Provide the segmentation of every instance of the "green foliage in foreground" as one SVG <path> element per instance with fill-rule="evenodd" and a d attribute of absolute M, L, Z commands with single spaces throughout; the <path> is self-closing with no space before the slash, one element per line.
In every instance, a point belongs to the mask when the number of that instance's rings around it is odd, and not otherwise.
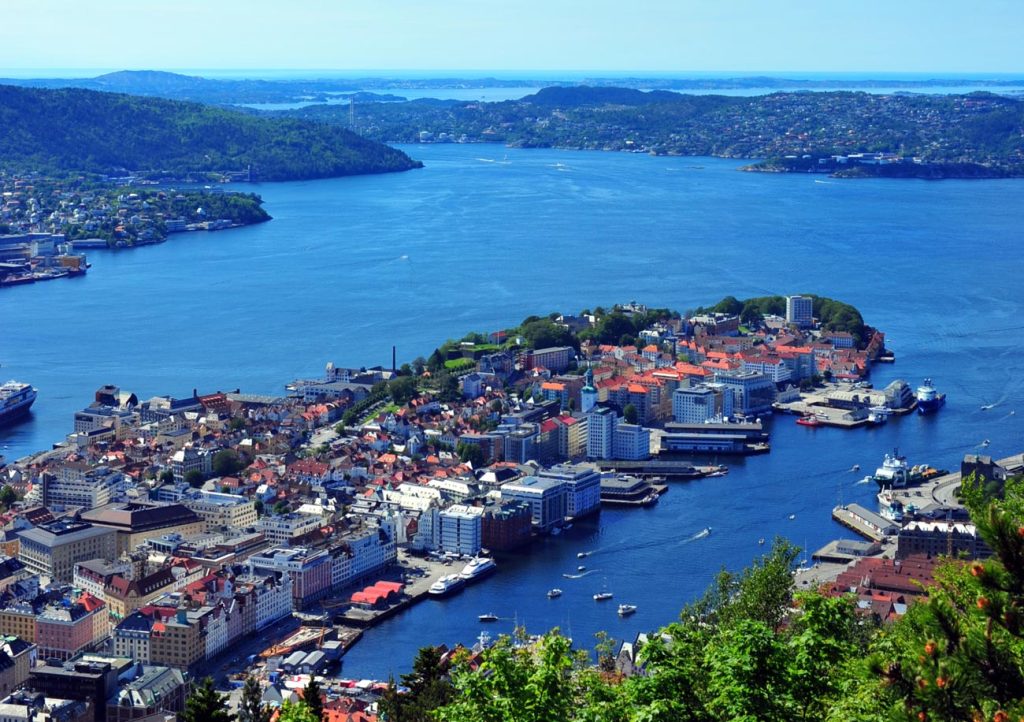
<path fill-rule="evenodd" d="M 77 172 L 122 175 L 125 171 L 167 173 L 177 176 L 207 172 L 245 171 L 250 164 L 260 180 L 290 180 L 406 170 L 420 165 L 400 151 L 335 126 L 283 118 L 274 119 L 198 104 L 75 89 L 46 90 L 0 86 L 0 157 L 3 169 L 58 174 Z"/>
<path fill-rule="evenodd" d="M 679 620 L 653 634 L 640 653 L 642 673 L 626 678 L 614 673 L 608 644 L 599 644 L 598 666 L 555 630 L 530 644 L 522 636 L 504 637 L 474 661 L 465 653 L 450 670 L 441 670 L 436 653 L 423 650 L 413 677 L 429 679 L 429 696 L 420 683 L 407 696 L 389 692 L 387 706 L 395 720 L 443 720 L 447 722 L 540 722 L 545 719 L 593 722 L 759 721 L 976 720 L 1008 722 L 1024 715 L 1024 489 L 1024 481 L 1008 481 L 1003 499 L 992 500 L 968 480 L 964 497 L 979 530 L 996 554 L 988 562 L 951 562 L 940 569 L 936 586 L 925 601 L 912 605 L 904 618 L 887 627 L 858 612 L 852 597 L 827 597 L 815 592 L 794 593 L 791 570 L 798 550 L 778 539 L 769 553 L 738 575 L 723 571 L 702 598 L 683 609 Z"/>

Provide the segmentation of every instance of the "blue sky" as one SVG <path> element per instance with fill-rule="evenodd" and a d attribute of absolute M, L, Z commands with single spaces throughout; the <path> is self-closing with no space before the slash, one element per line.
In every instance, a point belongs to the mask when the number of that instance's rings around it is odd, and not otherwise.
<path fill-rule="evenodd" d="M 292 0 L 288 2 L 259 0 L 29 0 L 10 3 L 0 15 L 0 68 L 7 69 L 376 69 L 680 71 L 795 72 L 1024 73 L 1019 37 L 1024 29 L 1024 0 L 505 0 Z"/>

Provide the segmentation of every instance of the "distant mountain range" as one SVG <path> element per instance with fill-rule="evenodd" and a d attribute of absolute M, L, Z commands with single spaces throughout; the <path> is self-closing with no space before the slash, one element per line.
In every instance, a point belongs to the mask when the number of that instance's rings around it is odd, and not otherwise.
<path fill-rule="evenodd" d="M 0 170 L 64 175 L 74 173 L 121 175 L 128 173 L 180 175 L 252 170 L 256 178 L 267 181 L 315 178 L 406 170 L 421 166 L 402 152 L 339 127 L 290 118 L 272 118 L 194 103 L 70 88 L 58 89 L 20 88 L 0 85 Z M 161 74 L 172 88 L 177 75 Z"/>

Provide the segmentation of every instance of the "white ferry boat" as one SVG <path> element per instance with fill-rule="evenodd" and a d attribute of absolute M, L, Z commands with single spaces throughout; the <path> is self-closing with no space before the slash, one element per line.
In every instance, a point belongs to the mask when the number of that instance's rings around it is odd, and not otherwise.
<path fill-rule="evenodd" d="M 468 582 L 474 581 L 480 579 L 496 570 L 496 563 L 493 559 L 485 557 L 475 557 L 467 563 L 458 576 L 462 579 Z"/>
<path fill-rule="evenodd" d="M 428 590 L 428 594 L 436 598 L 442 598 L 454 594 L 463 588 L 466 584 L 466 580 L 461 578 L 458 574 L 450 574 L 442 577 L 431 585 Z"/>

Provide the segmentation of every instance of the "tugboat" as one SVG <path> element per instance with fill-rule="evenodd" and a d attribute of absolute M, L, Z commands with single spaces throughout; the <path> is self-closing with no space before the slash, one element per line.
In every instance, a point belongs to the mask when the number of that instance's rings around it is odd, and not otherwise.
<path fill-rule="evenodd" d="M 918 412 L 921 414 L 929 414 L 938 411 L 945 403 L 946 396 L 935 389 L 930 378 L 926 378 L 923 384 L 917 388 L 916 395 L 918 406 Z"/>

